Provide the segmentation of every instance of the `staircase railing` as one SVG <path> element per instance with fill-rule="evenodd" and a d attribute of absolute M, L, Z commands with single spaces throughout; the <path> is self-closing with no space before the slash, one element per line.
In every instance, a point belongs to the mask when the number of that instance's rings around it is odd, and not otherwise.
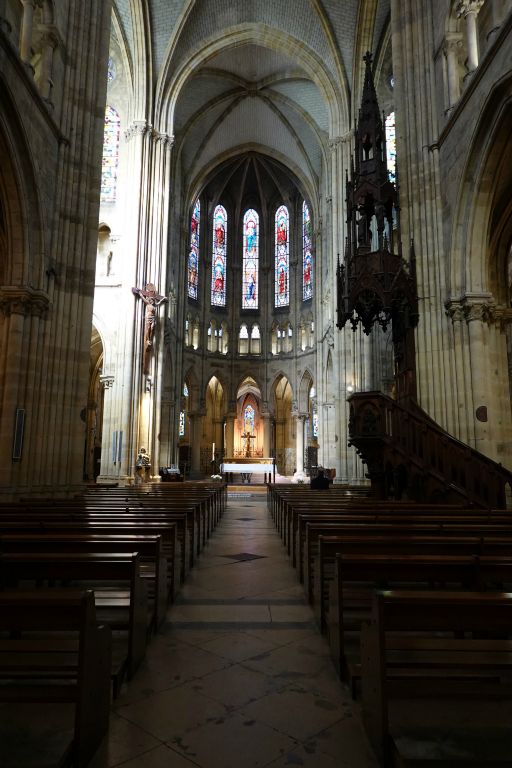
<path fill-rule="evenodd" d="M 410 498 L 419 501 L 435 501 L 491 508 L 506 508 L 512 505 L 512 473 L 499 464 L 453 437 L 436 423 L 413 400 L 406 406 L 377 391 L 352 394 L 348 399 L 350 407 L 349 432 L 349 444 L 354 446 L 367 466 L 373 492 L 379 498 Z"/>

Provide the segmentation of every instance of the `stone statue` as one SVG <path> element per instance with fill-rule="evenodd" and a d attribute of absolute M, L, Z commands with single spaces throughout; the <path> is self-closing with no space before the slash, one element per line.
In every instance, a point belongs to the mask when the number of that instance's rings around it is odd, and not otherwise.
<path fill-rule="evenodd" d="M 142 299 L 146 306 L 145 313 L 144 336 L 144 352 L 143 371 L 146 376 L 149 372 L 149 365 L 150 353 L 153 342 L 154 329 L 156 324 L 156 312 L 157 308 L 162 302 L 167 301 L 166 297 L 158 294 L 154 284 L 148 283 L 144 289 L 132 288 L 132 293 Z"/>
<path fill-rule="evenodd" d="M 136 465 L 137 468 L 142 468 L 149 467 L 151 462 L 150 457 L 145 448 L 141 447 L 137 458 Z"/>

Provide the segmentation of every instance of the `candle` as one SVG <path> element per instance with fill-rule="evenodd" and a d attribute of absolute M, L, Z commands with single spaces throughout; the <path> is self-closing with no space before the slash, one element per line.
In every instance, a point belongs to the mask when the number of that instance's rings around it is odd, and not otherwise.
<path fill-rule="evenodd" d="M 216 460 L 215 459 L 215 442 L 213 442 L 212 445 L 212 461 Z"/>

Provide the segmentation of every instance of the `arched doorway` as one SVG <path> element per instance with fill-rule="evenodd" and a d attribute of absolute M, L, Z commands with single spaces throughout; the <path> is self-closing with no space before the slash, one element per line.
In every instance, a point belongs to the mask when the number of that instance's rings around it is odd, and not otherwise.
<path fill-rule="evenodd" d="M 286 376 L 281 375 L 277 380 L 274 386 L 274 420 L 275 426 L 274 441 L 277 472 L 282 475 L 292 476 L 296 469 L 296 453 L 295 436 L 293 428 L 292 411 L 292 402 L 293 394 L 291 384 Z"/>
<path fill-rule="evenodd" d="M 246 377 L 238 389 L 237 396 L 237 404 L 234 434 L 234 456 L 239 457 L 263 457 L 264 435 L 264 423 L 261 417 L 261 391 L 255 380 L 251 377 Z"/>
<path fill-rule="evenodd" d="M 205 474 L 213 474 L 217 472 L 219 462 L 223 454 L 223 426 L 225 410 L 224 397 L 224 389 L 220 381 L 216 376 L 212 376 L 207 386 L 205 402 L 206 409 L 203 432 L 203 439 L 201 451 L 201 471 Z"/>

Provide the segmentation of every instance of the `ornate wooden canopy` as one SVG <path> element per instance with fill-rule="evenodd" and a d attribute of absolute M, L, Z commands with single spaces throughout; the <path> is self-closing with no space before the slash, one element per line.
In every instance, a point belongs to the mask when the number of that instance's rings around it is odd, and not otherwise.
<path fill-rule="evenodd" d="M 355 134 L 355 153 L 350 176 L 346 178 L 347 234 L 343 264 L 338 259 L 337 280 L 337 327 L 341 329 L 349 322 L 354 331 L 360 323 L 365 334 L 369 334 L 376 323 L 386 330 L 391 323 L 394 350 L 397 399 L 415 398 L 416 392 L 414 330 L 418 322 L 418 303 L 414 249 L 411 241 L 410 258 L 408 264 L 402 256 L 399 197 L 396 185 L 390 180 L 387 167 L 384 122 L 380 113 L 371 68 L 372 55 L 368 52 L 364 58 L 366 65 L 362 102 Z"/>

